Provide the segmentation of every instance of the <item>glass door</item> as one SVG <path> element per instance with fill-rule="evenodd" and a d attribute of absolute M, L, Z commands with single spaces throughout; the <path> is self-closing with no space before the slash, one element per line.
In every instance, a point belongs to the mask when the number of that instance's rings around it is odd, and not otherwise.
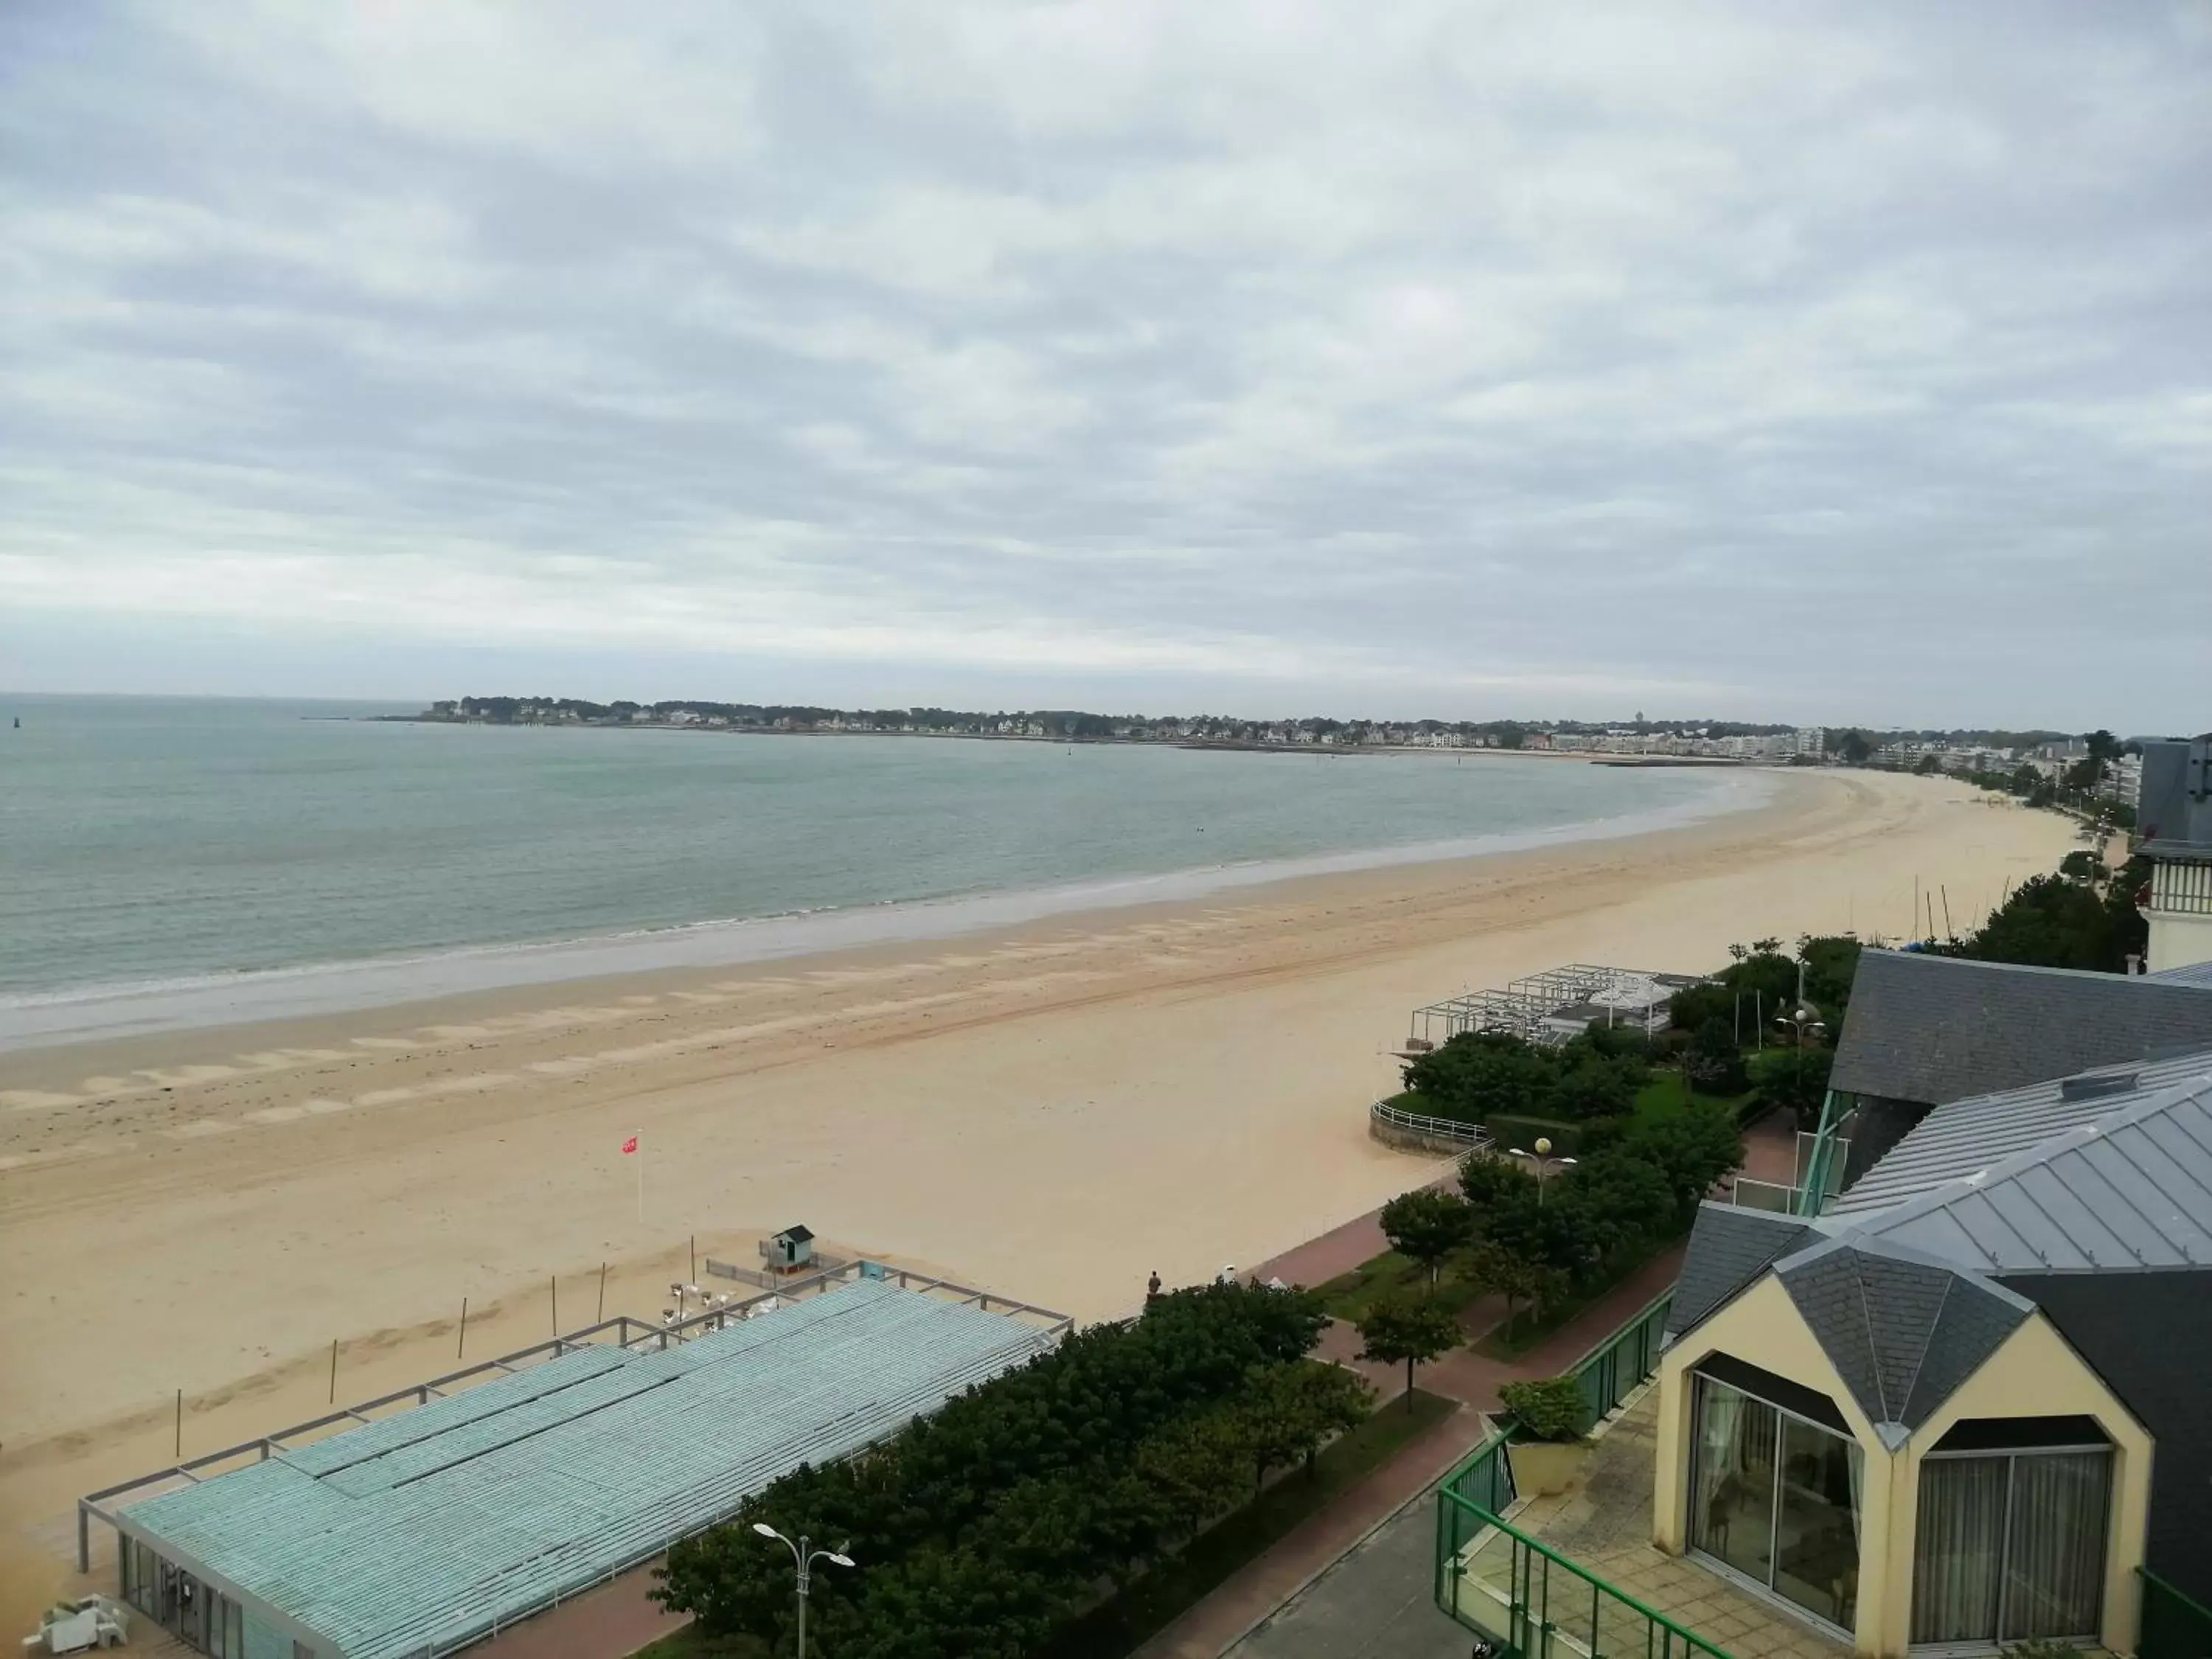
<path fill-rule="evenodd" d="M 2112 1462 L 2107 1449 L 2069 1449 L 1972 1455 L 1930 1455 L 1922 1465 L 1917 1532 L 1915 1541 L 1912 1640 L 1915 1644 L 2005 1644 L 2039 1639 L 2095 1641 L 2100 1635 Z"/>
<path fill-rule="evenodd" d="M 1856 1442 L 1710 1376 L 1698 1376 L 1689 1535 L 1692 1549 L 1844 1632 L 1853 1630 L 1856 1610 L 1863 1455 Z"/>

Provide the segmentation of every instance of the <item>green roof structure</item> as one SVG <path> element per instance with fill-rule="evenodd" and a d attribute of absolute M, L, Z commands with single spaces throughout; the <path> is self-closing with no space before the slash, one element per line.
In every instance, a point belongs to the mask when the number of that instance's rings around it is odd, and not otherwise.
<path fill-rule="evenodd" d="M 494 1381 L 120 1509 L 114 1517 L 127 1553 L 135 1543 L 244 1610 L 244 1659 L 300 1648 L 320 1659 L 391 1659 L 447 1653 L 641 1562 L 731 1514 L 744 1498 L 803 1463 L 818 1464 L 857 1453 L 960 1392 L 1052 1347 L 1060 1331 L 866 1278 L 658 1348 L 581 1345 Z"/>

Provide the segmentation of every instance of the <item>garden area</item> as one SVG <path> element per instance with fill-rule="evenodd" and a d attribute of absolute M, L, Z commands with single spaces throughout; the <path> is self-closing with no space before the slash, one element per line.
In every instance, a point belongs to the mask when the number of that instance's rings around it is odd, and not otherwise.
<path fill-rule="evenodd" d="M 1856 939 L 1806 938 L 1790 956 L 1772 939 L 1731 948 L 1729 966 L 1672 998 L 1667 1030 L 1599 1027 L 1553 1046 L 1499 1032 L 1464 1033 L 1407 1062 L 1398 1103 L 1411 1112 L 1482 1126 L 1496 1148 L 1462 1160 L 1455 1189 L 1422 1188 L 1395 1199 L 1380 1215 L 1391 1249 L 1319 1289 L 1325 1310 L 1360 1329 L 1367 1358 L 1415 1367 L 1459 1346 L 1461 1314 L 1480 1297 L 1499 1298 L 1505 1317 L 1476 1345 L 1499 1359 L 1524 1353 L 1687 1232 L 1699 1202 L 1741 1162 L 1744 1126 L 1771 1112 L 1785 1112 L 1803 1129 L 1817 1126 L 1859 947 Z"/>

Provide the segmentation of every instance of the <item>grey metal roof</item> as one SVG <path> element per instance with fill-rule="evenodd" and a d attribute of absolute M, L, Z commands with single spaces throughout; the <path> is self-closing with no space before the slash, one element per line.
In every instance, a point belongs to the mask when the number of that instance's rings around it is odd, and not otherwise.
<path fill-rule="evenodd" d="M 2033 1310 L 2027 1299 L 1949 1266 L 1853 1236 L 1824 1241 L 1782 1261 L 1774 1272 L 1866 1414 L 1893 1448 L 1924 1421 Z"/>
<path fill-rule="evenodd" d="M 1960 1265 L 1990 1273 L 2101 1272 L 2212 1267 L 2212 1073 L 2200 1066 L 2194 1077 L 2102 1099 L 2103 1115 L 2056 1132 L 1983 1168 L 1920 1191 L 1888 1209 L 1824 1217 L 1824 1224 L 1916 1249 Z"/>
<path fill-rule="evenodd" d="M 1804 1223 L 1784 1215 L 1707 1200 L 1699 1206 L 1670 1307 L 1664 1334 L 1671 1340 L 1704 1321 L 1759 1278 L 1771 1263 L 1822 1236 Z"/>
<path fill-rule="evenodd" d="M 2057 1135 L 2100 1121 L 2176 1083 L 2212 1074 L 2212 1042 L 2191 1053 L 2166 1059 L 2135 1062 L 1960 1100 L 1935 1109 L 1823 1212 L 1827 1219 L 1884 1212 L 1921 1193 L 1984 1172 L 2010 1156 L 2041 1145 Z M 2075 1095 L 2073 1085 L 2081 1080 L 2120 1082 L 2133 1078 L 2134 1086 L 2113 1092 Z"/>
<path fill-rule="evenodd" d="M 319 1637 L 318 1646 L 348 1659 L 384 1659 L 450 1650 L 545 1601 L 591 1583 L 727 1515 L 744 1497 L 799 1465 L 849 1455 L 962 1390 L 1053 1346 L 1054 1333 L 879 1281 L 860 1281 L 659 1352 L 586 1346 L 475 1389 L 125 1508 L 118 1523 L 223 1589 L 260 1601 Z"/>
<path fill-rule="evenodd" d="M 2212 960 L 2159 970 L 2146 976 L 2153 981 L 2212 988 Z"/>
<path fill-rule="evenodd" d="M 2181 981 L 1978 962 L 1918 953 L 1869 949 L 1860 957 L 1830 1082 L 1838 1091 L 1933 1104 L 2082 1072 L 2185 1044 L 2212 1046 L 2212 987 Z"/>

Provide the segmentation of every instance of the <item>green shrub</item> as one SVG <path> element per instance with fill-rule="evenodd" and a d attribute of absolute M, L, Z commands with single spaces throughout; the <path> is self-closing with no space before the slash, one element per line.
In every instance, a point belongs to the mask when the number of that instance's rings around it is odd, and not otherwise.
<path fill-rule="evenodd" d="M 1508 1383 L 1500 1390 L 1503 1406 L 1527 1435 L 1547 1443 L 1573 1443 L 1582 1439 L 1589 1426 L 1591 1411 L 1578 1381 L 1571 1376 Z"/>

